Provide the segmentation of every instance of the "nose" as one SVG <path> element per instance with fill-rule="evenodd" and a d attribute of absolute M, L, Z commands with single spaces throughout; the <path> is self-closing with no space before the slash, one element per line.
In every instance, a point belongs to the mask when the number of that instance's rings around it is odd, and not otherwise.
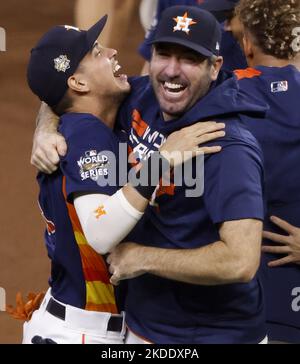
<path fill-rule="evenodd" d="M 178 58 L 174 56 L 169 58 L 165 68 L 165 72 L 168 77 L 172 78 L 177 77 L 180 73 L 180 63 Z"/>
<path fill-rule="evenodd" d="M 111 48 L 107 48 L 108 56 L 109 58 L 113 58 L 114 57 L 118 54 L 117 50 Z"/>

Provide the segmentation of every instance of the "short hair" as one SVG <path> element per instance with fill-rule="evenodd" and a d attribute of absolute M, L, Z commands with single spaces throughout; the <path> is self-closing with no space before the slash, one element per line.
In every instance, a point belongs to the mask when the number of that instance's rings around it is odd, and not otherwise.
<path fill-rule="evenodd" d="M 300 48 L 300 0 L 240 0 L 236 8 L 236 13 L 244 27 L 254 38 L 255 43 L 265 54 L 273 56 L 280 59 L 293 59 L 299 54 Z"/>
<path fill-rule="evenodd" d="M 51 108 L 54 113 L 60 117 L 61 116 L 67 112 L 69 111 L 69 110 L 73 105 L 73 99 L 70 95 L 68 91 L 69 91 L 69 88 L 63 97 L 58 104 L 52 107 Z"/>

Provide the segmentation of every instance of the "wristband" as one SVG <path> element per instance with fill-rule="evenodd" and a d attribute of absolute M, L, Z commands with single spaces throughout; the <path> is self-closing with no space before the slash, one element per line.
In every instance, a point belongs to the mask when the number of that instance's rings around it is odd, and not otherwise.
<path fill-rule="evenodd" d="M 159 184 L 162 177 L 166 175 L 170 180 L 170 165 L 169 161 L 165 158 L 157 151 L 151 154 L 147 161 L 143 162 L 142 167 L 137 173 L 132 169 L 129 173 L 129 181 L 136 190 L 141 195 L 146 199 L 150 199 Z"/>

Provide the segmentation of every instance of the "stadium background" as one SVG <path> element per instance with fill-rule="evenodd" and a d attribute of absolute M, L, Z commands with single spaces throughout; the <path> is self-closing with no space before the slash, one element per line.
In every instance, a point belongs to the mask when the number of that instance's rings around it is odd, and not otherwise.
<path fill-rule="evenodd" d="M 6 29 L 7 35 L 7 52 L 0 54 L 0 164 L 1 168 L 0 185 L 1 196 L 0 223 L 0 287 L 5 288 L 7 295 L 7 303 L 15 303 L 15 296 L 18 290 L 25 294 L 31 291 L 36 292 L 47 289 L 47 281 L 49 273 L 49 265 L 43 242 L 43 234 L 44 226 L 36 203 L 38 191 L 35 181 L 35 170 L 30 164 L 30 158 L 36 113 L 39 107 L 39 103 L 26 86 L 26 67 L 30 50 L 44 32 L 54 25 L 61 24 L 74 24 L 73 15 L 74 0 L 0 0 L 0 26 Z M 143 38 L 143 31 L 139 22 L 138 9 L 139 0 L 131 0 L 136 2 L 136 9 L 130 22 L 130 27 L 123 29 L 121 24 L 112 32 L 117 32 L 111 46 L 119 50 L 119 59 L 124 71 L 130 75 L 138 74 L 142 66 L 142 61 L 137 54 L 136 50 L 139 43 Z M 22 336 L 22 323 L 14 320 L 0 311 L 0 344 L 9 343 L 19 343 Z M 125 42 L 117 36 L 119 32 L 125 33 Z"/>

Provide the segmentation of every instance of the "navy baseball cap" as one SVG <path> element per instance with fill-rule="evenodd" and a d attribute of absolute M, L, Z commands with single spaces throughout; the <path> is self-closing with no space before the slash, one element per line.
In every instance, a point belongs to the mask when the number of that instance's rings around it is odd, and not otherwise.
<path fill-rule="evenodd" d="M 91 50 L 102 31 L 107 21 L 107 15 L 99 20 L 96 24 L 86 31 L 70 26 L 56 26 L 49 30 L 41 39 L 32 51 L 27 71 L 27 78 L 29 86 L 33 92 L 43 101 L 52 107 L 58 104 L 65 94 L 68 88 L 67 79 L 74 74 L 80 63 L 87 53 Z"/>
<path fill-rule="evenodd" d="M 215 17 L 209 12 L 198 7 L 190 6 L 174 6 L 166 9 L 163 13 L 161 19 L 158 24 L 153 40 L 150 44 L 165 43 L 173 43 L 182 45 L 199 53 L 207 57 L 215 55 L 219 55 L 222 34 L 221 32 L 221 28 Z"/>
<path fill-rule="evenodd" d="M 224 22 L 228 16 L 228 12 L 233 10 L 239 1 L 240 0 L 205 0 L 200 4 L 201 8 L 206 10 L 210 12 L 216 17 L 219 22 Z"/>

